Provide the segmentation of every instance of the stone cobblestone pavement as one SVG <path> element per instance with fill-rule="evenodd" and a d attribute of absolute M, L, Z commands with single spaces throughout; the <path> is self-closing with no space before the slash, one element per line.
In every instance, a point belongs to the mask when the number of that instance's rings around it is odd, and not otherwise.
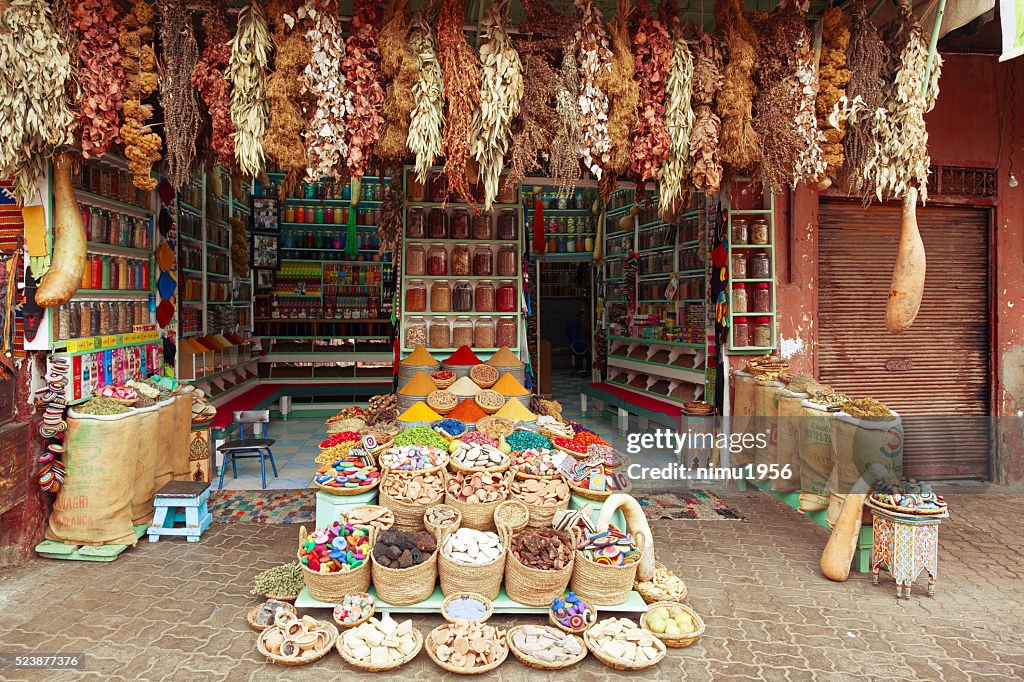
<path fill-rule="evenodd" d="M 746 514 L 747 522 L 652 522 L 660 559 L 682 576 L 690 587 L 687 602 L 705 617 L 707 634 L 689 649 L 673 650 L 658 668 L 632 675 L 617 673 L 590 657 L 557 678 L 596 681 L 631 677 L 649 680 L 802 680 L 843 681 L 852 679 L 919 680 L 1024 680 L 1024 544 L 1017 495 L 949 495 L 952 517 L 941 525 L 940 573 L 935 598 L 926 598 L 923 582 L 909 601 L 896 601 L 894 584 L 884 575 L 880 587 L 871 587 L 870 576 L 857 574 L 842 585 L 821 578 L 817 565 L 827 532 L 764 494 L 731 492 L 726 499 Z M 45 674 L 3 670 L 3 680 L 268 680 L 334 677 L 370 678 L 347 668 L 335 652 L 309 667 L 284 669 L 265 662 L 255 650 L 255 636 L 244 620 L 245 611 L 258 602 L 248 594 L 253 574 L 289 559 L 294 551 L 296 526 L 214 525 L 197 545 L 166 539 L 154 544 L 143 542 L 111 564 L 38 560 L 0 576 L 0 651 L 12 653 L 86 653 L 86 671 Z M 530 670 L 510 657 L 500 669 L 479 679 L 514 681 L 556 679 L 556 675 Z M 423 652 L 399 673 L 407 680 L 457 679 L 437 669 Z M 415 617 L 414 624 L 424 633 L 441 622 L 438 617 Z M 532 619 L 494 616 L 494 623 L 528 622 Z"/>

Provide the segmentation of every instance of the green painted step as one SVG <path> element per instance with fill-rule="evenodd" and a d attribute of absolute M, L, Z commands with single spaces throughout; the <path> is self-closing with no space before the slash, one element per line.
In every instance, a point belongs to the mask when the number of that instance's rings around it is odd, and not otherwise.
<path fill-rule="evenodd" d="M 123 544 L 97 545 L 79 545 L 50 540 L 45 540 L 35 547 L 35 551 L 44 558 L 83 561 L 91 561 L 108 562 L 113 561 L 130 546 Z M 143 524 L 132 527 L 137 540 L 146 534 L 148 525 Z"/>

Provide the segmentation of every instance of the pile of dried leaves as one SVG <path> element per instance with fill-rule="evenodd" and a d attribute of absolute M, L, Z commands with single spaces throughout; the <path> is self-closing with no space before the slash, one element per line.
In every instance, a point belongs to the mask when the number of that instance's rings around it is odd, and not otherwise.
<path fill-rule="evenodd" d="M 410 118 L 407 144 L 409 151 L 413 154 L 416 177 L 420 183 L 425 183 L 428 171 L 442 151 L 442 130 L 444 123 L 444 87 L 443 76 L 437 54 L 437 47 L 428 21 L 422 13 L 417 16 L 409 37 L 409 47 L 416 56 L 417 78 L 412 90 L 414 105 Z"/>
<path fill-rule="evenodd" d="M 722 57 L 720 49 L 713 37 L 697 28 L 698 44 L 696 49 L 692 93 L 694 108 L 694 123 L 690 141 L 690 151 L 692 162 L 691 178 L 693 186 L 709 195 L 719 191 L 723 174 L 719 149 L 721 122 L 712 107 L 722 82 Z"/>
<path fill-rule="evenodd" d="M 382 110 L 383 122 L 375 153 L 377 157 L 385 167 L 401 164 L 409 154 L 409 148 L 407 142 L 410 129 L 410 121 L 416 102 L 413 89 L 419 77 L 417 55 L 410 46 L 409 38 L 411 19 L 408 0 L 389 0 L 385 15 L 386 19 L 379 36 L 380 62 L 381 75 L 385 85 L 384 105 Z"/>
<path fill-rule="evenodd" d="M 609 107 L 609 98 L 602 88 L 601 83 L 611 72 L 611 53 L 608 34 L 604 27 L 600 11 L 592 0 L 575 0 L 578 21 L 575 33 L 575 47 L 580 73 L 580 91 L 579 100 L 581 115 L 581 134 L 580 151 L 584 164 L 597 180 L 601 180 L 604 164 L 608 163 L 611 144 L 608 127 Z"/>
<path fill-rule="evenodd" d="M 381 112 L 384 101 L 384 93 L 380 78 L 380 55 L 378 47 L 378 28 L 381 6 L 374 0 L 354 0 L 351 32 L 346 42 L 346 51 L 342 66 L 347 87 L 346 105 L 348 117 L 345 129 L 345 139 L 348 148 L 346 160 L 348 168 L 354 178 L 361 179 L 369 164 L 378 139 L 383 118 Z"/>
<path fill-rule="evenodd" d="M 379 216 L 377 222 L 376 233 L 379 239 L 379 253 L 383 254 L 388 251 L 397 252 L 403 229 L 404 205 L 404 198 L 402 188 L 401 168 L 396 168 L 393 172 L 385 189 Z"/>
<path fill-rule="evenodd" d="M 805 31 L 798 42 L 796 51 L 797 65 L 796 77 L 799 86 L 794 119 L 796 130 L 802 143 L 794 163 L 793 172 L 793 184 L 803 183 L 808 184 L 815 183 L 825 173 L 826 165 L 821 145 L 815 106 L 817 94 L 817 71 L 815 67 L 815 56 L 810 41 L 810 35 Z"/>
<path fill-rule="evenodd" d="M 670 139 L 669 151 L 658 175 L 659 199 L 659 211 L 664 221 L 670 221 L 688 204 L 689 190 L 690 151 L 689 146 L 694 120 L 691 97 L 692 83 L 694 68 L 692 56 L 678 19 L 673 24 L 673 55 L 666 86 L 665 119 Z"/>
<path fill-rule="evenodd" d="M 297 15 L 305 28 L 305 39 L 310 51 L 309 61 L 303 72 L 304 84 L 312 102 L 309 120 L 305 128 L 304 138 L 308 163 L 306 170 L 306 181 L 314 182 L 324 177 L 339 178 L 343 176 L 344 159 L 348 149 L 345 139 L 346 113 L 346 75 L 338 68 L 345 56 L 345 46 L 341 20 L 336 0 L 305 0 L 304 5 L 298 9 Z"/>
<path fill-rule="evenodd" d="M 220 163 L 231 167 L 234 154 L 234 129 L 230 109 L 230 97 L 225 72 L 231 56 L 225 7 L 218 2 L 207 2 L 202 19 L 204 31 L 204 45 L 201 57 L 193 69 L 191 77 L 193 86 L 197 89 L 205 104 L 212 123 L 211 148 Z"/>
<path fill-rule="evenodd" d="M 636 176 L 638 183 L 657 178 L 658 172 L 668 153 L 670 144 L 669 132 L 664 119 L 665 85 L 673 55 L 673 44 L 665 24 L 651 13 L 642 0 L 637 7 L 638 19 L 633 39 L 635 72 L 634 79 L 639 84 L 639 120 L 632 137 L 630 149 L 630 169 Z"/>
<path fill-rule="evenodd" d="M 98 157 L 120 142 L 119 124 L 124 84 L 124 74 L 122 64 L 122 52 L 119 40 L 120 11 L 116 3 L 99 0 L 77 0 L 68 4 L 70 28 L 78 33 L 77 53 L 80 63 L 78 75 L 82 91 L 81 105 L 77 113 L 81 134 L 81 151 L 84 158 Z"/>
<path fill-rule="evenodd" d="M 610 148 L 599 184 L 603 199 L 607 202 L 615 188 L 618 176 L 625 172 L 629 165 L 629 141 L 637 122 L 637 113 L 639 98 L 639 86 L 634 77 L 635 71 L 629 27 L 630 0 L 618 0 L 618 15 L 609 22 L 612 56 L 610 69 L 604 72 L 598 84 L 609 98 L 608 128 Z"/>
<path fill-rule="evenodd" d="M 728 57 L 721 89 L 716 100 L 717 113 L 721 120 L 721 132 L 720 147 L 722 161 L 728 175 L 738 175 L 753 172 L 760 160 L 760 146 L 757 133 L 752 126 L 752 107 L 756 89 L 752 77 L 756 67 L 758 38 L 743 13 L 741 0 L 718 0 L 715 7 L 716 24 L 723 31 Z"/>
<path fill-rule="evenodd" d="M 134 186 L 147 192 L 157 188 L 157 180 L 152 177 L 152 167 L 160 158 L 162 140 L 147 123 L 153 116 L 152 105 L 144 103 L 156 92 L 158 85 L 158 65 L 154 47 L 155 10 L 147 0 L 136 0 L 122 22 L 119 39 L 124 53 L 123 65 L 126 78 L 120 135 L 125 147 L 125 153 Z"/>
<path fill-rule="evenodd" d="M 819 84 L 816 102 L 818 125 L 823 141 L 822 147 L 826 166 L 826 170 L 819 184 L 827 187 L 837 171 L 843 164 L 843 143 L 846 127 L 845 122 L 838 121 L 836 126 L 830 125 L 829 118 L 834 108 L 846 95 L 846 87 L 850 79 L 850 72 L 846 67 L 846 51 L 850 41 L 850 34 L 844 12 L 838 7 L 832 7 L 825 12 L 822 21 L 823 27 L 821 48 L 819 62 Z"/>
<path fill-rule="evenodd" d="M 272 0 L 268 6 L 268 14 L 272 23 L 274 42 L 277 50 L 274 60 L 274 71 L 269 77 L 267 83 L 267 96 L 269 107 L 268 127 L 263 141 L 265 150 L 270 159 L 287 175 L 281 189 L 287 191 L 307 168 L 307 157 L 302 135 L 306 122 L 306 111 L 310 103 L 303 80 L 303 73 L 310 61 L 310 50 L 301 31 L 295 29 L 296 9 L 295 0 Z"/>
<path fill-rule="evenodd" d="M 438 32 L 438 56 L 444 78 L 444 88 L 447 105 L 442 147 L 445 160 L 444 172 L 449 190 L 457 195 L 462 202 L 474 203 L 467 173 L 473 113 L 480 104 L 481 96 L 479 66 L 476 55 L 467 42 L 463 29 L 465 18 L 465 7 L 462 0 L 442 0 L 437 20 Z"/>
<path fill-rule="evenodd" d="M 266 99 L 266 85 L 272 45 L 264 11 L 258 0 L 252 0 L 250 4 L 239 11 L 236 33 L 231 44 L 231 56 L 227 73 L 231 86 L 231 116 L 235 131 L 234 154 L 238 167 L 245 176 L 254 177 L 261 171 L 265 156 L 263 139 L 268 123 L 268 111 Z"/>
<path fill-rule="evenodd" d="M 200 110 L 196 94 L 191 82 L 191 76 L 199 57 L 191 19 L 185 0 L 157 0 L 160 16 L 160 40 L 163 60 L 160 81 L 160 104 L 164 111 L 167 179 L 174 188 L 180 188 L 190 181 L 196 153 L 196 145 L 200 127 Z"/>

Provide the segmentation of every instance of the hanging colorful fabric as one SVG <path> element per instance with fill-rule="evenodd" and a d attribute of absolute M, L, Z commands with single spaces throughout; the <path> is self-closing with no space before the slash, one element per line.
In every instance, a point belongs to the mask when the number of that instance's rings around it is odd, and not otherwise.
<path fill-rule="evenodd" d="M 546 252 L 546 242 L 544 230 L 544 225 L 543 202 L 539 197 L 535 202 L 533 221 L 532 249 L 534 253 L 543 254 Z"/>
<path fill-rule="evenodd" d="M 9 252 L 0 252 L 0 286 L 4 295 L 0 303 L 0 379 L 8 379 L 14 366 L 9 358 L 12 345 L 12 337 L 10 320 L 15 301 L 18 269 L 19 251 L 15 249 Z"/>

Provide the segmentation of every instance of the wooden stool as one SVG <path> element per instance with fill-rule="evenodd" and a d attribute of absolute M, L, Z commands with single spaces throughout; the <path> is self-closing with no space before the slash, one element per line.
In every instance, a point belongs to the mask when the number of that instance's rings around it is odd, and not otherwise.
<path fill-rule="evenodd" d="M 156 494 L 154 498 L 155 515 L 153 522 L 147 531 L 151 542 L 157 542 L 161 536 L 185 536 L 188 542 L 198 542 L 203 532 L 209 528 L 212 522 L 212 514 L 208 511 L 207 504 L 210 493 L 210 484 L 205 482 L 179 481 L 171 481 L 164 485 Z M 178 522 L 184 523 L 184 527 L 175 527 Z"/>
<path fill-rule="evenodd" d="M 872 505 L 869 500 L 868 505 L 873 516 L 873 538 L 870 561 L 873 585 L 878 585 L 879 568 L 884 565 L 896 582 L 897 598 L 909 599 L 912 583 L 922 571 L 927 571 L 929 578 L 927 592 L 928 596 L 933 596 L 937 575 L 938 553 L 938 530 L 942 519 L 948 517 L 948 512 L 932 515 L 913 515 L 896 512 Z"/>

